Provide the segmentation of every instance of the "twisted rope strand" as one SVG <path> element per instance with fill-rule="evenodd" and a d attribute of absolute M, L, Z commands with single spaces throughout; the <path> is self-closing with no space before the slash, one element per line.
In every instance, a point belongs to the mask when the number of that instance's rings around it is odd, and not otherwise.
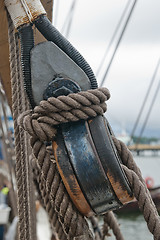
<path fill-rule="evenodd" d="M 108 211 L 110 212 L 107 212 L 104 216 L 103 234 L 102 240 L 103 240 L 106 238 L 104 237 L 108 235 L 108 229 L 109 231 L 108 227 L 110 227 L 112 230 L 117 240 L 124 240 L 122 233 L 121 233 L 119 225 L 116 218 L 115 217 L 112 211 Z"/>
<path fill-rule="evenodd" d="M 35 107 L 34 112 L 30 111 L 27 111 L 20 116 L 18 120 L 18 124 L 21 125 L 24 130 L 28 132 L 31 136 L 35 136 L 39 137 L 41 141 L 50 141 L 48 140 L 54 138 L 56 134 L 56 129 L 52 127 L 61 123 L 64 123 L 72 121 L 77 121 L 81 119 L 85 120 L 91 117 L 94 117 L 100 114 L 102 115 L 106 109 L 106 105 L 107 104 L 103 103 L 99 105 L 91 105 L 91 108 L 87 108 L 86 106 L 81 106 L 81 109 L 74 109 L 69 112 L 67 107 L 65 111 L 58 111 L 56 107 L 56 112 L 54 112 L 52 108 L 48 108 L 48 102 L 46 101 L 42 101 L 39 107 Z M 109 94 L 108 90 L 104 89 L 97 89 L 95 90 L 89 90 L 89 97 L 94 92 L 96 95 L 96 99 L 99 95 L 99 100 L 96 102 L 100 102 L 109 98 Z M 63 100 L 65 103 L 65 99 L 69 99 L 68 98 L 73 95 L 72 94 L 68 95 L 69 96 L 63 96 Z M 77 99 L 75 93 L 74 96 L 78 106 L 79 101 L 79 97 Z M 57 99 L 55 98 L 51 98 L 49 99 L 53 101 L 52 103 L 54 106 L 54 100 L 56 103 Z M 87 96 L 87 92 L 83 92 L 83 95 Z M 60 101 L 61 97 L 62 96 L 58 97 L 58 101 Z M 77 93 L 78 96 L 80 96 L 80 93 Z"/>
<path fill-rule="evenodd" d="M 64 116 L 63 110 L 67 110 L 71 108 L 71 107 L 66 106 L 66 102 L 69 106 L 68 96 L 61 96 L 58 99 L 58 103 L 63 103 L 59 106 L 61 111 L 57 110 L 57 98 L 51 98 L 47 101 L 43 101 L 40 103 L 40 107 L 35 107 L 34 112 L 29 111 L 22 114 L 18 120 L 18 122 L 23 128 L 29 132 L 32 137 L 31 140 L 31 144 L 33 151 L 34 156 L 38 159 L 37 163 L 39 164 L 40 171 L 44 181 L 46 182 L 46 190 L 48 187 L 48 193 L 51 193 L 51 198 L 55 203 L 55 210 L 60 213 L 59 218 L 62 223 L 65 227 L 65 231 L 68 235 L 72 236 L 71 239 L 76 235 L 75 229 L 75 222 L 81 223 L 81 216 L 79 215 L 77 220 L 76 214 L 73 215 L 72 204 L 68 200 L 68 195 L 64 193 L 64 187 L 61 181 L 59 174 L 53 177 L 53 172 L 51 177 L 51 169 L 47 161 L 49 161 L 49 156 L 46 151 L 45 146 L 43 143 L 45 141 L 50 141 L 56 134 L 56 129 L 52 127 L 55 123 L 54 119 L 58 120 L 62 122 L 67 122 L 62 116 Z M 74 98 L 74 103 L 71 99 L 72 106 L 83 109 L 83 112 L 80 112 L 78 118 L 74 119 L 76 121 L 84 117 L 84 112 L 89 112 L 89 114 L 85 116 L 86 119 L 91 116 L 92 109 L 96 109 L 98 113 L 103 114 L 105 107 L 104 101 L 110 97 L 109 93 L 107 89 L 99 89 L 97 90 L 89 90 L 89 94 L 86 92 L 81 92 L 77 98 L 75 94 L 70 94 L 69 97 Z M 112 228 L 116 219 L 110 213 L 110 224 Z M 79 232 L 84 231 L 84 224 L 78 224 Z M 74 109 L 65 113 L 69 115 L 69 114 L 74 111 L 74 118 L 75 116 L 75 112 L 79 109 Z M 46 113 L 53 118 L 46 117 L 43 115 Z M 88 95 L 90 100 L 84 98 Z M 49 124 L 46 131 L 46 125 L 42 124 Z M 73 120 L 71 116 L 68 121 Z M 84 107 L 90 105 L 91 108 Z M 80 103 L 84 102 L 85 106 Z M 91 103 L 98 104 L 100 105 L 94 105 Z M 115 224 L 117 227 L 118 225 L 116 222 Z M 61 115 L 58 114 L 60 111 Z M 62 99 L 64 103 L 61 102 Z M 57 113 L 52 113 L 55 111 Z M 97 238 L 99 236 L 94 236 Z M 94 92 L 95 98 L 93 95 Z M 100 107 L 103 106 L 103 109 Z M 96 115 L 94 114 L 92 117 Z"/>
<path fill-rule="evenodd" d="M 19 123 L 23 128 L 29 132 L 32 137 L 31 143 L 35 157 L 36 157 L 44 179 L 43 180 L 47 182 L 47 174 L 49 171 L 49 164 L 46 165 L 49 158 L 49 153 L 46 152 L 45 148 L 44 141 L 51 141 L 56 134 L 56 128 L 53 127 L 54 123 L 56 125 L 62 122 L 73 121 L 81 119 L 87 119 L 94 116 L 92 110 L 96 106 L 103 105 L 102 100 L 109 98 L 108 91 L 92 90 L 89 92 L 84 92 L 76 94 L 72 94 L 68 96 L 60 96 L 57 101 L 67 102 L 67 106 L 61 104 L 61 109 L 57 110 L 56 99 L 54 105 L 54 98 L 49 98 L 49 103 L 45 104 L 45 101 L 41 102 L 39 107 L 35 107 L 34 112 L 28 112 L 19 117 Z M 124 144 L 113 137 L 114 143 L 121 158 L 123 164 L 127 166 L 128 172 L 125 167 L 123 167 L 127 175 L 133 191 L 139 202 L 140 208 L 143 212 L 146 221 L 151 232 L 157 240 L 158 234 L 159 218 L 156 209 L 147 189 L 139 169 L 134 162 L 131 153 L 127 149 Z M 73 239 L 76 233 L 74 223 L 78 221 L 82 216 L 77 214 L 73 209 L 72 203 L 68 201 L 68 195 L 63 194 L 64 190 L 64 186 L 58 173 L 56 171 L 52 184 L 51 181 L 51 177 L 46 186 L 52 185 L 50 189 L 52 194 L 51 198 L 55 205 L 55 210 L 59 215 L 59 219 L 63 225 L 63 229 L 69 237 L 68 239 Z M 110 226 L 112 229 L 114 234 L 118 240 L 122 240 L 123 239 L 117 222 L 112 212 L 110 212 L 105 215 L 105 226 Z M 69 105 L 69 98 L 76 100 L 76 103 L 72 101 L 72 105 L 76 106 L 76 109 L 71 109 L 68 113 Z M 83 225 L 81 221 L 79 232 L 83 231 Z M 153 212 L 152 216 L 150 210 L 147 213 L 147 211 L 148 206 Z M 137 186 L 138 190 L 134 189 L 135 180 Z M 141 194 L 142 185 L 145 195 Z M 103 238 L 108 233 L 104 230 Z M 95 99 L 92 95 L 93 91 L 96 96 Z M 45 114 L 49 114 L 46 119 Z M 63 199 L 66 198 L 65 205 Z M 89 99 L 85 99 L 87 95 Z M 142 199 L 142 195 L 146 196 Z M 64 111 L 65 107 L 68 109 Z M 63 212 L 63 215 L 59 214 Z M 103 108 L 101 108 L 103 113 Z M 134 172 L 134 176 L 132 172 Z"/>
<path fill-rule="evenodd" d="M 24 160 L 24 177 L 26 177 L 26 184 L 28 185 L 24 185 L 25 199 L 27 205 L 27 209 L 26 210 L 28 214 L 27 236 L 30 239 L 36 239 L 36 220 L 35 205 L 35 201 L 33 183 L 32 185 L 33 180 L 32 171 L 29 162 L 29 155 L 31 151 L 29 143 L 29 137 L 28 133 L 21 129 L 19 129 L 20 133 L 20 137 L 21 141 L 20 140 L 21 150 L 21 158 L 23 162 Z M 15 37 L 16 42 L 16 46 L 17 66 L 17 84 L 19 95 L 18 103 L 19 113 L 21 113 L 29 109 L 30 105 L 28 99 L 24 90 L 24 83 L 22 75 L 21 63 L 20 56 L 19 47 L 18 34 L 16 34 L 16 39 Z M 19 172 L 20 176 L 21 172 Z M 16 177 L 19 178 L 19 176 Z M 17 121 L 16 124 L 17 126 Z"/>
<path fill-rule="evenodd" d="M 52 201 L 50 201 L 48 192 L 46 190 L 45 182 L 41 179 L 40 174 L 40 170 L 39 172 L 37 164 L 35 158 L 32 158 L 32 163 L 34 176 L 34 180 L 36 187 L 37 190 L 39 194 L 40 200 L 42 205 L 45 209 L 48 214 L 50 223 L 53 231 L 55 234 L 55 231 L 58 235 L 60 240 L 66 239 L 67 237 L 62 227 L 60 222 L 59 222 L 57 213 L 54 210 L 54 206 L 52 203 Z M 53 169 L 52 167 L 51 169 Z"/>
<path fill-rule="evenodd" d="M 59 223 L 60 223 L 63 229 L 63 230 L 67 237 L 67 239 L 74 239 L 76 236 L 78 240 L 78 236 L 80 237 L 84 236 L 84 239 L 93 239 L 89 230 L 88 225 L 84 217 L 76 210 L 74 206 L 71 202 L 63 184 L 60 176 L 56 167 L 56 163 L 53 159 L 53 155 L 51 159 L 50 157 L 50 153 L 44 144 L 35 137 L 31 139 L 31 144 L 33 151 L 33 153 L 36 158 L 36 162 L 40 173 L 39 172 L 39 177 L 41 180 L 45 185 L 44 189 L 45 189 L 46 192 L 42 195 L 47 195 L 58 216 Z M 45 190 L 41 189 L 41 193 Z M 59 226 L 55 226 L 56 228 Z"/>
<path fill-rule="evenodd" d="M 101 115 L 107 110 L 106 106 L 104 102 L 111 97 L 107 89 L 102 88 L 78 93 L 65 96 L 61 96 L 57 98 L 51 98 L 46 101 L 42 101 L 34 110 L 34 112 L 28 111 L 20 117 L 19 124 L 32 136 L 31 143 L 39 172 L 37 174 L 36 182 L 44 205 L 52 223 L 60 239 L 73 239 L 77 240 L 88 239 L 94 239 L 89 229 L 85 219 L 75 208 L 68 196 L 56 167 L 53 157 L 44 144 L 45 141 L 50 142 L 56 134 L 56 128 L 52 126 L 72 121 L 84 120 Z M 16 168 L 18 195 L 19 217 L 19 236 L 21 240 L 30 240 L 35 238 L 32 228 L 32 218 L 30 200 L 29 196 L 31 187 L 29 177 L 29 170 L 28 159 L 25 150 L 26 140 L 26 134 L 22 129 L 17 126 L 17 116 L 27 109 L 22 105 L 26 102 L 23 96 L 23 92 L 21 76 L 19 70 L 19 63 L 18 40 L 15 36 L 13 25 L 9 18 L 9 32 L 10 54 L 11 79 L 12 85 L 13 116 L 15 132 L 16 154 L 17 161 Z M 131 187 L 146 221 L 150 231 L 154 236 L 155 240 L 160 240 L 160 219 L 145 183 L 142 177 L 139 169 L 134 162 L 131 154 L 126 148 L 124 144 L 113 137 L 113 141 L 122 160 L 122 167 L 131 185 Z M 115 236 L 119 240 L 123 239 L 118 225 L 112 212 L 108 212 L 104 218 L 105 225 L 111 227 Z M 103 239 L 107 233 L 104 228 L 103 235 Z"/>
<path fill-rule="evenodd" d="M 145 182 L 143 178 L 140 170 L 134 161 L 131 153 L 124 143 L 114 137 L 112 137 L 113 140 L 119 154 L 124 165 L 122 165 L 123 168 L 129 181 L 134 195 L 138 202 L 139 207 L 140 209 L 143 213 L 145 221 L 147 222 L 148 228 L 153 235 L 155 240 L 159 240 L 160 238 L 160 218 L 156 209 L 156 207 L 146 186 Z"/>
<path fill-rule="evenodd" d="M 50 98 L 46 101 L 41 101 L 39 106 L 37 106 L 34 108 L 34 112 L 39 114 L 48 115 L 48 114 L 56 112 L 59 113 L 63 111 L 67 111 L 67 112 L 73 109 L 79 109 L 83 111 L 83 107 L 88 107 L 94 105 L 100 105 L 100 103 L 103 103 L 110 98 L 110 94 L 107 88 L 99 88 L 99 89 L 84 91 L 77 93 L 72 93 L 67 96 L 60 96 L 56 98 L 52 97 Z"/>
<path fill-rule="evenodd" d="M 130 151 L 122 141 L 118 140 L 114 137 L 112 136 L 113 141 L 116 147 L 121 159 L 123 164 L 129 168 L 129 169 L 134 171 L 137 175 L 139 178 L 139 179 L 143 185 L 144 188 L 149 197 L 151 205 L 155 208 L 155 205 L 152 199 L 148 189 L 145 182 L 143 178 L 140 170 L 134 160 L 131 152 Z"/>
<path fill-rule="evenodd" d="M 122 166 L 124 170 L 131 185 L 134 195 L 138 202 L 140 210 L 142 211 L 144 216 L 145 220 L 147 223 L 148 228 L 153 235 L 155 240 L 159 240 L 160 238 L 160 218 L 154 205 L 151 205 L 150 198 L 145 189 L 144 190 L 144 186 L 140 180 L 139 182 L 139 179 L 137 175 L 134 171 L 129 169 L 125 166 L 124 165 Z"/>
<path fill-rule="evenodd" d="M 8 14 L 8 35 L 10 50 L 10 64 L 11 74 L 12 96 L 12 109 L 14 124 L 15 143 L 16 161 L 16 174 L 17 186 L 18 200 L 19 228 L 19 238 L 23 240 L 23 239 L 27 240 L 36 239 L 35 221 L 33 216 L 34 210 L 34 202 L 30 198 L 31 189 L 32 184 L 30 184 L 30 169 L 28 163 L 28 156 L 26 151 L 27 145 L 26 134 L 23 129 L 18 126 L 17 121 L 17 116 L 27 109 L 28 104 L 27 106 L 24 96 L 23 82 L 21 72 L 20 63 L 18 35 L 15 34 L 15 30 L 12 22 Z"/>
<path fill-rule="evenodd" d="M 23 189 L 26 182 L 25 178 L 23 178 L 24 172 L 23 173 L 24 166 L 24 162 L 20 163 L 22 162 L 18 159 L 21 159 L 21 152 L 20 141 L 21 135 L 19 130 L 19 126 L 16 123 L 17 116 L 19 115 L 19 111 L 17 107 L 17 102 L 19 98 L 19 92 L 17 92 L 17 84 L 18 86 L 17 80 L 18 76 L 17 75 L 17 66 L 16 45 L 15 34 L 13 24 L 9 16 L 8 17 L 8 25 L 9 23 L 8 30 L 8 35 L 10 51 L 10 64 L 11 74 L 12 94 L 12 104 L 13 102 L 12 108 L 14 124 L 15 140 L 15 149 L 17 162 L 16 163 L 16 175 L 20 172 L 22 173 L 21 174 L 17 180 L 18 197 L 18 201 L 20 199 L 22 200 L 18 202 L 19 223 L 19 233 L 20 239 L 24 240 L 27 233 L 28 213 L 26 210 L 27 209 L 26 202 L 27 201 L 21 201 L 25 198 Z M 19 209 L 23 209 L 22 211 Z"/>

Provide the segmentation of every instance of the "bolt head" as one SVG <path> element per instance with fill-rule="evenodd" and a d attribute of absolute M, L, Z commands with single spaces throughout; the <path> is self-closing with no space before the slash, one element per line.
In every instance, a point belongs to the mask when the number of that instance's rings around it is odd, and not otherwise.
<path fill-rule="evenodd" d="M 74 81 L 68 78 L 64 77 L 56 77 L 55 79 L 50 82 L 47 88 L 44 92 L 43 96 L 44 100 L 46 100 L 50 97 L 57 97 L 63 95 L 67 96 L 68 94 L 72 93 L 76 93 L 80 91 L 81 91 L 81 89 L 78 84 Z"/>

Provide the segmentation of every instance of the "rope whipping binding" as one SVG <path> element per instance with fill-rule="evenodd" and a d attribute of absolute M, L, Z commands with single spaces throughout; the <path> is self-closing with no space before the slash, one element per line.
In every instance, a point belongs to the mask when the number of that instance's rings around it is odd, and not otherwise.
<path fill-rule="evenodd" d="M 23 88 L 20 86 L 20 92 L 17 92 L 19 86 L 16 82 L 16 92 L 15 90 L 15 85 L 13 85 L 13 95 L 15 91 L 17 98 L 13 98 L 14 119 L 17 124 L 16 117 L 21 114 L 18 121 L 19 125 L 22 127 L 17 129 L 17 125 L 15 123 L 15 132 L 17 145 L 18 147 L 20 143 L 20 149 L 17 147 L 17 153 L 21 152 L 19 156 L 21 160 L 21 163 L 18 167 L 17 174 L 19 183 L 23 174 L 22 185 L 19 184 L 19 212 L 20 220 L 19 229 L 20 239 L 36 239 L 31 236 L 31 230 L 33 225 L 31 225 L 30 202 L 29 191 L 26 196 L 26 190 L 30 188 L 29 179 L 27 173 L 29 173 L 29 160 L 27 157 L 24 162 L 25 152 L 24 154 L 25 138 L 24 131 L 23 133 L 22 128 L 29 133 L 31 136 L 31 144 L 33 156 L 31 161 L 33 166 L 34 180 L 41 198 L 42 203 L 46 209 L 50 216 L 50 222 L 52 223 L 53 229 L 58 233 L 59 239 L 95 239 L 99 237 L 104 239 L 107 234 L 105 230 L 105 225 L 107 225 L 111 227 L 117 239 L 124 239 L 120 233 L 118 224 L 112 213 L 110 212 L 106 214 L 104 220 L 105 224 L 103 229 L 103 236 L 94 236 L 89 228 L 86 218 L 79 213 L 72 203 L 65 189 L 57 169 L 53 154 L 50 149 L 45 145 L 46 141 L 50 142 L 56 134 L 56 129 L 52 125 L 57 125 L 62 123 L 76 121 L 80 119 L 87 119 L 98 115 L 102 115 L 106 110 L 106 106 L 104 102 L 109 99 L 109 91 L 103 88 L 101 89 L 90 90 L 85 92 L 81 92 L 77 94 L 71 94 L 67 96 L 61 96 L 57 98 L 49 98 L 48 101 L 42 101 L 39 106 L 35 107 L 33 111 L 29 110 L 25 111 L 25 103 Z M 129 179 L 134 194 L 139 202 L 140 207 L 144 212 L 145 220 L 147 221 L 149 229 L 153 234 L 155 239 L 160 239 L 160 236 L 158 230 L 160 224 L 158 214 L 145 186 L 139 170 L 135 166 L 131 158 L 127 156 L 128 151 L 122 144 L 114 139 L 115 145 L 118 151 L 122 156 L 123 167 Z M 16 68 L 16 71 L 12 71 L 12 79 L 14 79 L 14 74 L 18 72 Z M 18 43 L 16 46 L 12 46 L 11 51 L 17 49 Z M 19 110 L 16 109 L 15 102 L 19 105 Z M 150 208 L 150 212 L 147 212 L 146 207 Z M 13 67 L 13 62 L 11 57 L 11 67 Z M 24 105 L 21 105 L 21 100 L 23 100 Z M 18 60 L 14 57 L 14 53 L 13 56 L 14 61 Z M 135 181 L 137 187 L 135 189 Z M 20 167 L 22 171 L 19 171 Z M 22 83 L 22 78 L 20 82 Z"/>

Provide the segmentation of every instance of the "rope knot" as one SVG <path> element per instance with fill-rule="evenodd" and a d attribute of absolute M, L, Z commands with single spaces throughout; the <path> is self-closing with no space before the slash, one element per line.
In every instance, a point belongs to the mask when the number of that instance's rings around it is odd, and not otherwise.
<path fill-rule="evenodd" d="M 33 137 L 38 137 L 42 142 L 47 141 L 51 141 L 56 135 L 56 126 L 62 123 L 72 122 L 77 121 L 82 119 L 85 120 L 95 117 L 98 115 L 102 115 L 107 109 L 105 101 L 110 98 L 110 94 L 108 89 L 104 88 L 97 89 L 84 91 L 77 93 L 72 93 L 66 96 L 60 96 L 56 98 L 51 96 L 47 101 L 45 100 L 41 101 L 39 106 L 37 106 L 32 110 L 27 111 L 21 114 L 18 119 L 18 124 Z"/>

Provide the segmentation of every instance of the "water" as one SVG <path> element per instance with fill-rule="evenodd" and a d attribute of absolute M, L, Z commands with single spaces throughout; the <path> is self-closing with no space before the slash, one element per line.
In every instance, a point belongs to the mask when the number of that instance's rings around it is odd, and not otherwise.
<path fill-rule="evenodd" d="M 143 217 L 143 215 L 139 214 L 133 214 L 131 215 L 122 215 L 117 217 L 120 224 L 120 228 L 125 240 L 153 240 L 153 236 L 152 235 L 149 231 L 147 227 L 147 225 Z M 111 240 L 115 239 L 115 238 L 111 232 L 112 236 L 106 239 Z"/>
<path fill-rule="evenodd" d="M 120 225 L 120 228 L 125 240 L 153 240 L 153 236 L 152 235 L 149 231 L 147 227 L 147 225 L 144 219 L 142 214 L 138 213 L 133 214 L 118 215 L 117 218 Z M 159 186 L 160 184 L 160 177 L 159 173 L 160 169 L 160 153 L 156 156 L 151 155 L 151 152 L 146 152 L 148 153 L 144 153 L 144 155 L 140 156 L 134 156 L 134 158 L 137 164 L 140 168 L 142 172 L 142 174 L 144 178 L 148 177 L 152 177 L 154 181 L 154 187 Z M 50 229 L 48 221 L 45 213 L 42 208 L 41 211 L 39 211 L 37 215 L 38 221 L 38 226 L 37 228 L 38 232 L 39 240 L 44 239 L 49 240 L 50 238 Z M 109 240 L 115 240 L 115 238 L 112 232 L 113 231 L 110 231 L 111 235 L 111 236 L 105 239 Z M 101 218 L 100 223 L 101 227 L 103 223 Z"/>
<path fill-rule="evenodd" d="M 160 169 L 160 152 L 157 152 L 157 155 L 153 155 L 153 153 L 148 151 L 149 152 L 144 152 L 143 155 L 138 156 L 134 156 L 134 159 L 136 163 L 141 170 L 143 178 L 151 177 L 152 178 L 154 183 L 153 186 L 154 187 L 160 186 L 160 173 L 159 175 Z"/>
<path fill-rule="evenodd" d="M 152 240 L 153 238 L 152 234 L 148 231 L 147 225 L 141 213 L 137 213 L 133 214 L 121 215 L 117 216 L 120 227 L 123 234 L 125 240 Z M 146 152 L 139 156 L 134 156 L 134 159 L 137 164 L 141 170 L 142 174 L 144 178 L 150 177 L 153 179 L 154 183 L 154 187 L 160 186 L 160 173 L 159 175 L 160 169 L 160 153 L 158 153 L 157 157 L 155 154 L 155 156 L 150 152 Z M 112 236 L 106 239 L 111 240 L 115 239 L 115 238 L 112 233 Z"/>

